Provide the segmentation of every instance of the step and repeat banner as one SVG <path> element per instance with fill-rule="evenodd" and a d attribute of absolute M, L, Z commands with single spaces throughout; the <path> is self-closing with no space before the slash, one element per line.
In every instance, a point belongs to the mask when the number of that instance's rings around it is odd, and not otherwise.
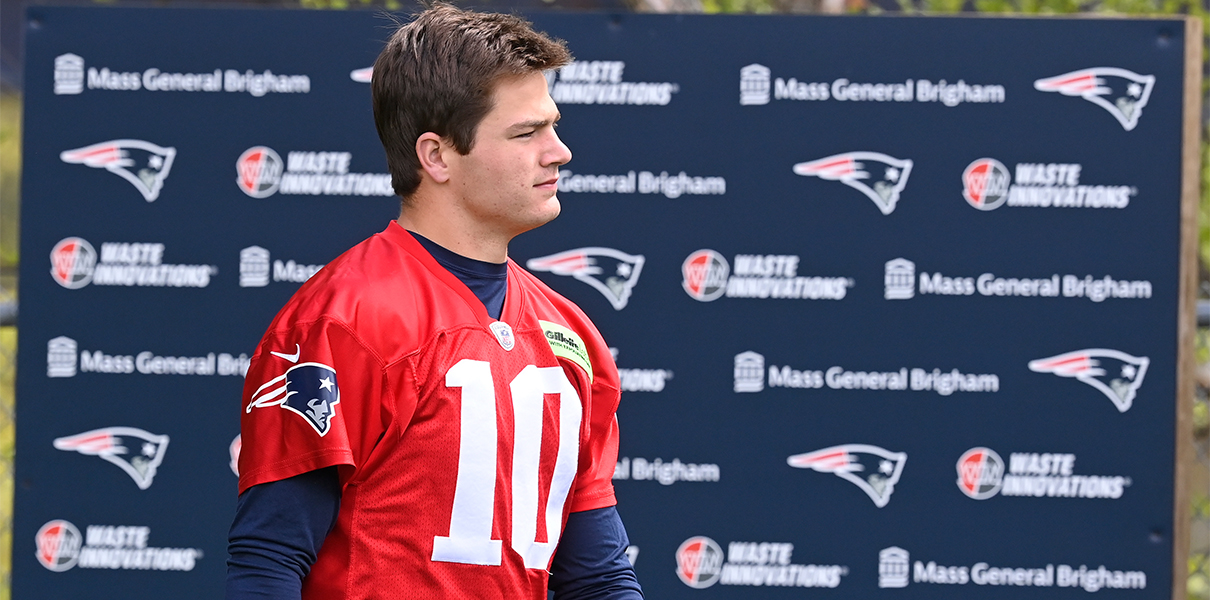
<path fill-rule="evenodd" d="M 548 77 L 573 160 L 560 171 L 561 218 L 514 241 L 511 257 L 589 312 L 614 350 L 625 393 L 618 413 L 623 437 L 614 480 L 639 579 L 651 598 L 786 598 L 887 599 L 1172 597 L 1174 559 L 1174 480 L 1181 244 L 1182 119 L 1187 32 L 1182 20 L 723 17 L 544 13 L 530 15 L 540 29 L 567 40 L 578 60 Z M 235 504 L 241 386 L 253 348 L 278 308 L 325 263 L 399 214 L 370 112 L 370 67 L 394 24 L 370 12 L 33 8 L 28 13 L 13 593 L 15 598 L 218 598 L 223 592 L 227 532 Z"/>

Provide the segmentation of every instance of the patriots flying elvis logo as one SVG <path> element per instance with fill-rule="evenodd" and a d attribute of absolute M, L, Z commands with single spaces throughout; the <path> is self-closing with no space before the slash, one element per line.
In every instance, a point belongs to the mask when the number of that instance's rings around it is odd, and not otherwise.
<path fill-rule="evenodd" d="M 856 485 L 868 495 L 877 507 L 881 508 L 888 504 L 895 485 L 899 480 L 907 457 L 906 453 L 889 451 L 880 447 L 864 444 L 843 444 L 814 451 L 790 456 L 787 461 L 790 466 L 801 468 L 808 468 L 819 472 L 832 473 Z"/>
<path fill-rule="evenodd" d="M 1131 408 L 1133 400 L 1144 379 L 1149 363 L 1149 357 L 1137 357 L 1112 349 L 1093 348 L 1070 352 L 1046 358 L 1030 361 L 1028 365 L 1030 370 L 1041 373 L 1050 373 L 1063 377 L 1072 377 L 1089 385 L 1100 391 L 1113 402 L 1120 412 L 1125 412 Z"/>
<path fill-rule="evenodd" d="M 1137 126 L 1142 110 L 1146 105 L 1155 82 L 1155 77 L 1151 75 L 1141 75 L 1125 69 L 1110 67 L 1098 67 L 1079 70 L 1052 77 L 1039 79 L 1034 82 L 1035 90 L 1046 92 L 1057 92 L 1063 95 L 1080 97 L 1106 109 L 1128 132 Z"/>
<path fill-rule="evenodd" d="M 62 152 L 60 156 L 61 160 L 70 164 L 82 164 L 95 168 L 103 168 L 126 179 L 140 192 L 148 203 L 156 200 L 172 165 L 176 152 L 175 148 L 166 148 L 142 140 L 126 139 L 113 140 Z"/>
<path fill-rule="evenodd" d="M 611 248 L 597 247 L 585 247 L 531 259 L 526 262 L 526 267 L 532 271 L 549 272 L 558 275 L 571 276 L 580 281 L 589 284 L 603 294 L 616 310 L 621 310 L 626 306 L 632 290 L 637 283 L 645 260 L 643 256 L 628 254 Z"/>
<path fill-rule="evenodd" d="M 861 192 L 875 203 L 884 216 L 893 212 L 910 175 L 913 163 L 908 159 L 898 159 L 878 152 L 848 152 L 793 165 L 793 172 L 799 175 L 819 177 L 826 180 L 839 181 Z"/>
<path fill-rule="evenodd" d="M 145 490 L 151 486 L 158 467 L 162 462 L 169 440 L 168 435 L 155 435 L 141 429 L 130 427 L 106 427 L 55 439 L 52 444 L 57 450 L 74 451 L 84 455 L 97 456 L 119 467 L 131 477 L 139 488 Z"/>
<path fill-rule="evenodd" d="M 322 437 L 331 430 L 331 420 L 335 415 L 335 407 L 340 401 L 335 369 L 327 365 L 310 362 L 295 365 L 279 376 L 260 386 L 253 395 L 245 411 L 249 413 L 255 408 L 279 406 L 304 418 L 311 427 Z"/>

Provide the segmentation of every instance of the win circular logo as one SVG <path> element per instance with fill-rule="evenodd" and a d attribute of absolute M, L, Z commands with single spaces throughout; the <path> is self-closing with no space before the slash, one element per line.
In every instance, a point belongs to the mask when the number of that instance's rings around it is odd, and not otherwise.
<path fill-rule="evenodd" d="M 692 253 L 682 264 L 683 288 L 695 300 L 706 302 L 715 300 L 725 293 L 729 274 L 729 265 L 723 256 L 713 250 L 703 249 Z"/>
<path fill-rule="evenodd" d="M 60 241 L 54 246 L 50 255 L 51 261 L 51 274 L 53 279 L 62 286 L 69 289 L 77 289 L 88 285 L 92 280 L 97 260 L 97 255 L 94 249 L 86 240 L 76 237 L 69 237 Z"/>
<path fill-rule="evenodd" d="M 982 158 L 970 164 L 963 172 L 963 195 L 967 202 L 974 208 L 985 211 L 993 210 L 999 207 L 1007 200 L 1010 181 L 1010 175 L 1008 169 L 999 161 L 989 158 Z"/>
<path fill-rule="evenodd" d="M 41 527 L 35 537 L 37 551 L 35 556 L 43 566 L 51 571 L 60 572 L 68 570 L 77 565 L 82 543 L 82 537 L 79 531 L 72 523 L 62 520 L 52 520 Z"/>
<path fill-rule="evenodd" d="M 997 494 L 1001 488 L 1004 474 L 1004 464 L 1000 456 L 992 450 L 984 447 L 976 447 L 965 452 L 959 459 L 956 467 L 958 475 L 957 485 L 964 494 L 974 499 L 981 500 L 989 498 Z"/>
<path fill-rule="evenodd" d="M 242 153 L 237 161 L 237 184 L 242 191 L 253 198 L 265 198 L 277 192 L 283 172 L 283 162 L 277 153 L 270 148 L 262 146 L 255 146 Z"/>
<path fill-rule="evenodd" d="M 684 541 L 676 552 L 677 574 L 681 581 L 692 588 L 702 589 L 712 586 L 720 579 L 724 555 L 720 546 L 710 538 L 702 536 L 695 536 Z"/>

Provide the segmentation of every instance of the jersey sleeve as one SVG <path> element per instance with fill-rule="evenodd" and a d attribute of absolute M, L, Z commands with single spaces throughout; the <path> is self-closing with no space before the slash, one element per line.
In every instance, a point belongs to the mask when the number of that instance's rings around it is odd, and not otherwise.
<path fill-rule="evenodd" d="M 620 385 L 617 370 L 610 351 L 593 327 L 590 337 L 586 337 L 593 373 L 589 404 L 589 421 L 587 441 L 581 461 L 581 468 L 572 494 L 571 512 L 587 511 L 615 505 L 616 501 L 612 482 L 619 450 L 619 431 L 616 413 L 620 400 Z"/>
<path fill-rule="evenodd" d="M 345 325 L 326 317 L 312 322 L 271 329 L 265 336 L 254 355 L 246 378 L 241 411 L 242 448 L 239 460 L 239 492 L 261 483 L 282 480 L 302 473 L 338 465 L 342 484 L 350 478 L 385 429 L 382 398 L 386 397 L 386 381 L 380 360 L 366 348 Z"/>

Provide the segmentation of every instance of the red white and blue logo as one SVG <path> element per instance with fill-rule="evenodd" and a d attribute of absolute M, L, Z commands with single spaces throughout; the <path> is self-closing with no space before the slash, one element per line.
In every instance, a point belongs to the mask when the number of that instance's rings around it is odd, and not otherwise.
<path fill-rule="evenodd" d="M 790 466 L 834 474 L 856 485 L 870 497 L 877 507 L 881 508 L 888 504 L 895 485 L 899 481 L 907 456 L 904 452 L 892 452 L 880 447 L 864 444 L 843 444 L 814 451 L 790 456 L 787 461 Z"/>
<path fill-rule="evenodd" d="M 1142 110 L 1148 102 L 1156 78 L 1151 75 L 1141 75 L 1125 69 L 1110 67 L 1098 67 L 1079 70 L 1052 77 L 1039 79 L 1034 82 L 1034 89 L 1045 92 L 1057 92 L 1066 96 L 1080 97 L 1105 109 L 1129 132 L 1137 126 Z"/>
<path fill-rule="evenodd" d="M 284 163 L 278 154 L 272 149 L 265 146 L 254 146 L 243 152 L 237 160 L 236 170 L 238 175 L 236 182 L 241 191 L 253 198 L 264 198 L 272 195 L 278 191 L 284 169 Z"/>
<path fill-rule="evenodd" d="M 882 214 L 887 215 L 893 212 L 909 177 L 913 164 L 910 159 L 899 159 L 880 153 L 863 151 L 843 153 L 811 161 L 794 164 L 793 171 L 798 175 L 819 177 L 826 180 L 839 181 L 861 192 L 876 204 Z"/>
<path fill-rule="evenodd" d="M 644 256 L 628 254 L 612 248 L 596 247 L 585 247 L 531 259 L 526 262 L 526 267 L 532 271 L 549 272 L 558 275 L 570 276 L 595 288 L 605 297 L 616 310 L 622 310 L 626 305 L 634 287 L 637 283 L 645 260 Z"/>
<path fill-rule="evenodd" d="M 1130 409 L 1145 376 L 1149 363 L 1149 357 L 1137 357 L 1113 349 L 1092 348 L 1065 353 L 1047 358 L 1030 361 L 1028 365 L 1030 370 L 1041 373 L 1051 373 L 1058 376 L 1074 378 L 1097 389 L 1113 402 L 1120 412 L 1125 412 Z"/>
<path fill-rule="evenodd" d="M 260 386 L 253 395 L 245 411 L 249 413 L 255 408 L 279 406 L 300 416 L 322 437 L 330 431 L 332 419 L 335 415 L 335 407 L 340 401 L 336 372 L 332 367 L 320 363 L 308 362 L 295 365 L 279 376 Z"/>
<path fill-rule="evenodd" d="M 719 544 L 709 537 L 701 536 L 695 536 L 684 541 L 678 548 L 676 552 L 677 574 L 681 581 L 690 587 L 697 589 L 707 588 L 717 583 L 721 576 L 724 559 L 724 554 Z"/>
<path fill-rule="evenodd" d="M 133 479 L 139 489 L 145 490 L 151 486 L 158 468 L 163 460 L 169 440 L 168 435 L 157 435 L 138 428 L 118 426 L 101 428 L 53 440 L 53 445 L 57 450 L 74 451 L 84 455 L 96 456 L 119 467 Z"/>
<path fill-rule="evenodd" d="M 71 164 L 81 164 L 95 168 L 103 168 L 121 177 L 131 183 L 149 203 L 156 200 L 169 173 L 177 150 L 170 147 L 162 147 L 143 140 L 119 139 L 61 152 L 60 157 L 63 162 Z"/>
<path fill-rule="evenodd" d="M 45 523 L 35 535 L 36 550 L 36 557 L 40 564 L 49 570 L 56 572 L 66 571 L 76 566 L 84 540 L 79 530 L 71 522 L 56 519 Z"/>
<path fill-rule="evenodd" d="M 983 447 L 976 447 L 970 449 L 961 455 L 956 466 L 958 476 L 957 485 L 964 494 L 971 498 L 979 500 L 991 498 L 1001 489 L 1005 472 L 1005 464 L 999 455 L 993 450 Z"/>

